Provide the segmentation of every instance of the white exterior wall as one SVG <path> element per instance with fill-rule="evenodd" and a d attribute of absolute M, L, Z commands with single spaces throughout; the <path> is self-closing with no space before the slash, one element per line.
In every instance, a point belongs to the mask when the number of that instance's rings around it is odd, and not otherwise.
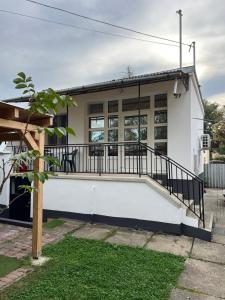
<path fill-rule="evenodd" d="M 92 179 L 75 177 L 66 175 L 49 179 L 44 186 L 44 209 L 78 213 L 83 214 L 96 214 L 104 216 L 127 218 L 176 224 L 185 224 L 196 227 L 198 226 L 198 220 L 186 216 L 185 210 L 174 200 L 169 199 L 156 185 L 156 183 L 150 183 L 146 184 L 143 180 L 123 180 L 122 178 L 114 179 L 106 179 L 100 178 Z"/>
<path fill-rule="evenodd" d="M 167 93 L 168 97 L 168 151 L 168 156 L 175 160 L 183 166 L 191 171 L 194 171 L 194 154 L 197 150 L 197 145 L 200 132 L 199 129 L 199 124 L 192 118 L 200 116 L 202 119 L 202 114 L 199 102 L 196 101 L 197 96 L 196 91 L 193 87 L 192 81 L 190 81 L 190 87 L 187 92 L 180 80 L 178 84 L 178 89 L 182 96 L 177 98 L 173 95 L 174 81 L 169 81 L 141 86 L 141 96 L 150 96 L 151 102 L 150 109 L 141 111 L 144 114 L 148 113 L 148 145 L 154 148 L 154 95 L 163 93 Z M 138 96 L 138 86 L 126 88 L 73 96 L 79 107 L 71 108 L 69 110 L 69 126 L 73 128 L 76 133 L 76 137 L 69 135 L 69 143 L 88 143 L 88 103 L 97 103 L 103 101 L 107 106 L 107 101 L 124 99 Z M 121 130 L 119 137 L 119 141 L 123 141 L 123 131 Z M 122 116 L 121 107 L 118 113 L 119 117 Z M 122 118 L 119 119 L 120 126 L 123 126 L 122 122 Z M 132 114 L 136 113 L 134 110 Z"/>
<path fill-rule="evenodd" d="M 10 183 L 10 179 L 8 179 L 5 184 L 3 188 L 3 190 L 1 194 L 0 195 L 0 205 L 8 205 L 9 203 L 9 199 Z M 0 164 L 2 163 L 2 159 L 5 159 L 3 160 L 8 161 L 11 155 L 12 154 L 1 152 L 0 155 Z M 2 181 L 3 176 L 2 169 L 0 169 L 0 170 L 0 184 Z M 6 173 L 9 170 L 9 166 L 10 165 L 6 166 Z"/>
<path fill-rule="evenodd" d="M 192 74 L 190 81 L 191 103 L 191 116 L 190 114 L 191 120 L 190 119 L 191 125 L 191 150 L 190 150 L 192 155 L 191 168 L 197 175 L 201 174 L 204 170 L 204 154 L 202 150 L 201 149 L 201 136 L 204 132 L 204 121 L 203 123 L 204 115 L 204 110 L 203 106 L 197 85 L 197 83 L 195 78 Z"/>
<path fill-rule="evenodd" d="M 191 127 L 190 116 L 191 112 L 190 107 L 190 90 L 186 91 L 182 83 L 179 80 L 178 88 L 182 96 L 175 98 L 172 92 L 168 94 L 168 156 L 173 159 L 187 169 L 191 170 L 191 155 L 190 151 L 191 133 Z"/>

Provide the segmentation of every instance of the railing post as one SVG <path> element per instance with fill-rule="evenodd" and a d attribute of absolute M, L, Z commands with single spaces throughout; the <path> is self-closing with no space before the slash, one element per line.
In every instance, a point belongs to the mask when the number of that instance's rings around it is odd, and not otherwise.
<path fill-rule="evenodd" d="M 139 140 L 139 144 L 138 157 L 138 167 L 139 165 L 138 170 L 139 177 L 141 177 L 141 154 L 140 156 L 141 152 L 141 144 Z"/>
<path fill-rule="evenodd" d="M 201 194 L 202 208 L 202 214 L 203 228 L 205 228 L 205 219 L 204 204 L 204 180 L 201 184 Z"/>
<path fill-rule="evenodd" d="M 167 162 L 168 160 L 168 173 L 167 177 L 168 177 L 169 188 L 170 194 L 171 196 L 171 180 L 170 167 L 170 159 L 168 158 Z"/>

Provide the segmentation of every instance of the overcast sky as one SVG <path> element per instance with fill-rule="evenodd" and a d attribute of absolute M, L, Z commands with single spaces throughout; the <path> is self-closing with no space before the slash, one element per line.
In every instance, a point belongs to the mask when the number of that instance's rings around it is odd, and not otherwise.
<path fill-rule="evenodd" d="M 0 12 L 0 36 L 1 40 L 0 53 L 0 68 L 1 72 L 0 89 L 0 100 L 21 95 L 14 88 L 12 81 L 19 71 L 23 71 L 28 75 L 32 75 L 35 84 L 38 89 L 50 87 L 58 89 L 124 77 L 127 65 L 131 66 L 135 75 L 179 67 L 179 48 L 159 45 L 96 33 L 42 22 Z M 40 1 L 85 15 L 148 33 L 178 40 L 178 17 L 176 10 L 183 9 L 183 42 L 190 43 L 196 40 L 197 56 L 197 71 L 204 98 L 225 104 L 225 0 L 171 0 L 84 0 L 40 0 Z M 86 28 L 128 35 L 139 38 L 148 38 L 89 21 L 73 16 L 29 3 L 24 0 L 0 0 L 0 9 L 4 9 Z M 183 47 L 184 65 L 192 65 L 192 54 L 187 47 Z"/>

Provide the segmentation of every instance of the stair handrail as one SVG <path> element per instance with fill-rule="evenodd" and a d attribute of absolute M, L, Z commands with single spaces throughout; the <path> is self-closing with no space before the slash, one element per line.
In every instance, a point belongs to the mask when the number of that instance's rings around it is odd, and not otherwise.
<path fill-rule="evenodd" d="M 143 143 L 140 143 L 141 145 L 152 152 L 158 156 L 159 156 L 168 161 L 173 163 L 175 165 L 187 173 L 193 178 L 198 180 L 203 183 L 204 182 L 200 177 L 183 166 L 177 162 L 173 159 L 168 156 L 161 153 L 159 152 L 161 151 L 156 150 L 153 148 Z M 156 153 L 157 151 L 157 155 Z"/>

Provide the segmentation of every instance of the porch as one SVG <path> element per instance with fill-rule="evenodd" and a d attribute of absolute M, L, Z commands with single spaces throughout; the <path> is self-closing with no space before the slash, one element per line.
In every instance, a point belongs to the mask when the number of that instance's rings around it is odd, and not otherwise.
<path fill-rule="evenodd" d="M 55 191 L 59 183 L 57 178 L 63 180 L 64 185 L 63 192 L 70 200 L 70 195 L 74 190 L 78 180 L 82 186 L 82 181 L 85 180 L 86 187 L 90 185 L 90 191 L 97 180 L 102 182 L 99 186 L 99 191 L 105 188 L 104 181 L 117 182 L 125 182 L 127 187 L 130 182 L 135 182 L 139 184 L 144 182 L 152 188 L 158 190 L 159 194 L 163 191 L 163 197 L 167 198 L 172 197 L 174 201 L 179 203 L 202 223 L 204 228 L 205 221 L 204 216 L 203 181 L 194 174 L 183 167 L 173 160 L 143 143 L 125 142 L 123 143 L 79 144 L 55 146 L 45 146 L 45 154 L 59 160 L 59 166 L 45 165 L 45 170 L 59 174 L 58 176 L 49 180 L 55 184 L 45 183 L 52 187 L 47 189 L 49 194 L 47 198 L 51 200 L 56 198 Z M 153 195 L 145 195 L 142 211 L 145 211 L 153 199 L 161 199 L 157 193 Z M 122 205 L 129 206 L 129 203 L 124 204 L 121 198 L 126 196 L 119 194 L 114 196 L 114 201 L 120 201 Z M 86 199 L 87 187 L 80 195 L 81 199 Z M 135 194 L 139 188 L 137 185 L 131 187 Z M 112 184 L 107 187 L 109 193 L 113 193 Z M 13 145 L 12 152 L 17 154 L 18 148 Z M 58 210 L 54 203 L 53 207 L 50 202 L 48 207 Z M 70 212 L 71 206 L 69 201 L 66 211 Z M 80 211 L 79 205 L 72 210 L 75 212 Z M 156 215 L 163 215 L 159 207 Z M 89 207 L 87 202 L 88 211 L 88 215 L 92 215 Z M 135 219 L 135 214 L 131 213 L 128 217 L 131 217 Z M 136 219 L 141 219 L 142 212 L 139 218 L 136 213 Z M 149 221 L 149 214 L 144 218 Z M 114 188 L 118 190 L 118 183 Z M 150 219 L 154 220 L 154 213 Z M 159 217 L 160 223 L 164 219 Z M 100 199 L 95 199 L 97 204 Z M 140 189 L 139 194 L 143 194 Z M 61 207 L 60 200 L 58 206 Z M 153 212 L 155 208 L 150 208 Z M 28 169 L 32 169 L 31 165 Z M 89 206 L 93 208 L 93 204 Z M 107 215 L 104 211 L 103 215 Z M 178 217 L 180 213 L 176 213 Z"/>

